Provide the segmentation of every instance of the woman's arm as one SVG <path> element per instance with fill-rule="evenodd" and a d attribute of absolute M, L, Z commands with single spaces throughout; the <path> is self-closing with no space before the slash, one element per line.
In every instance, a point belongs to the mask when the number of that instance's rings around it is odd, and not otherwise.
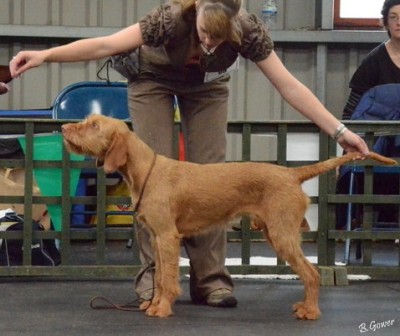
<path fill-rule="evenodd" d="M 288 103 L 294 108 L 307 118 L 312 121 L 328 134 L 333 134 L 340 123 L 322 104 L 311 91 L 291 74 L 282 63 L 274 51 L 272 52 L 269 57 L 256 64 Z"/>
<path fill-rule="evenodd" d="M 335 135 L 341 124 L 339 120 L 329 112 L 311 91 L 299 81 L 287 70 L 274 51 L 267 58 L 257 63 L 260 69 L 289 104 L 307 118 L 312 121 L 329 135 Z M 340 145 L 347 151 L 359 151 L 365 154 L 369 153 L 368 147 L 363 140 L 359 136 L 346 129 L 337 139 Z"/>
<path fill-rule="evenodd" d="M 126 51 L 134 49 L 143 44 L 143 41 L 139 23 L 137 23 L 111 35 L 106 36 L 79 40 L 68 44 L 40 51 L 20 51 L 10 62 L 10 68 L 11 74 L 14 78 L 20 75 L 29 69 L 40 65 L 44 62 L 72 62 L 94 60 L 99 59 Z"/>

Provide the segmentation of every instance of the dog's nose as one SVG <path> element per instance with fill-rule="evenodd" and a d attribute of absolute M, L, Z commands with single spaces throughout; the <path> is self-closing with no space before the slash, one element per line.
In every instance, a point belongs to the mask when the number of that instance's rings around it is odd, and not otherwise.
<path fill-rule="evenodd" d="M 61 129 L 63 133 L 67 130 L 68 127 L 67 124 L 65 124 L 61 126 Z"/>

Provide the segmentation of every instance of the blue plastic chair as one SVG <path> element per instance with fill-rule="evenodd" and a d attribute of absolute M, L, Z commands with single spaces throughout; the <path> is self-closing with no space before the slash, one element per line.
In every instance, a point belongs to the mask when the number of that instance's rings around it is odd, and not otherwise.
<path fill-rule="evenodd" d="M 99 114 L 108 116 L 123 120 L 130 120 L 127 99 L 127 84 L 124 82 L 113 82 L 109 83 L 103 82 L 92 82 L 88 81 L 75 83 L 64 88 L 55 99 L 52 109 L 52 115 L 53 119 L 78 120 L 84 119 L 91 114 Z M 78 186 L 77 195 L 86 195 L 86 179 L 95 177 L 95 172 L 88 170 L 83 170 Z M 84 223 L 84 215 L 89 213 L 84 209 L 84 205 L 74 205 L 71 213 L 74 223 Z M 114 174 L 112 177 L 119 177 Z"/>
<path fill-rule="evenodd" d="M 385 84 L 376 86 L 367 91 L 362 97 L 353 113 L 352 120 L 400 120 L 400 84 Z M 391 157 L 400 157 L 400 135 L 393 136 L 379 136 L 373 147 L 373 151 Z M 363 167 L 355 166 L 348 166 L 341 170 L 341 178 L 346 174 L 350 174 L 348 191 L 350 195 L 358 192 L 355 180 L 356 175 L 363 175 L 364 171 Z M 374 222 L 372 230 L 375 231 L 400 231 L 400 218 L 395 222 L 387 223 L 378 221 Z M 374 175 L 391 174 L 399 175 L 400 181 L 400 167 L 382 167 L 378 166 L 373 168 Z M 349 203 L 347 206 L 346 223 L 346 230 L 351 232 L 352 216 L 353 204 Z M 344 260 L 347 264 L 350 258 L 350 239 L 346 239 L 345 245 Z M 358 243 L 356 254 L 357 259 L 361 259 L 361 247 Z M 354 230 L 362 230 L 362 228 L 358 228 Z"/>
<path fill-rule="evenodd" d="M 56 98 L 53 105 L 52 112 L 53 119 L 83 119 L 92 113 L 97 114 L 101 114 L 123 120 L 130 120 L 127 99 L 127 84 L 124 82 L 113 82 L 109 84 L 104 82 L 79 82 L 71 85 L 62 90 Z"/>

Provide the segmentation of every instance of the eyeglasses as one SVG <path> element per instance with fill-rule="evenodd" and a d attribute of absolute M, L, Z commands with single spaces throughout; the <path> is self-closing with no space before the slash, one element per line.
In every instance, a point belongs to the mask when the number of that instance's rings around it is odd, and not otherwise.
<path fill-rule="evenodd" d="M 400 17 L 396 15 L 392 16 L 389 16 L 388 21 L 393 22 L 398 22 Z"/>

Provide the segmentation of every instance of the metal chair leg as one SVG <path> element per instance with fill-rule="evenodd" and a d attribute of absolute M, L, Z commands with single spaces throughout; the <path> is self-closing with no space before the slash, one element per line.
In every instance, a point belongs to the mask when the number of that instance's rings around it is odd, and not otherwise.
<path fill-rule="evenodd" d="M 350 232 L 351 231 L 352 217 L 352 204 L 353 203 L 349 202 L 347 208 L 346 227 L 346 231 Z M 351 239 L 347 238 L 345 241 L 344 260 L 344 264 L 348 264 L 350 260 L 350 247 Z M 349 195 L 353 194 L 354 172 L 352 168 L 350 173 L 349 190 Z"/>

